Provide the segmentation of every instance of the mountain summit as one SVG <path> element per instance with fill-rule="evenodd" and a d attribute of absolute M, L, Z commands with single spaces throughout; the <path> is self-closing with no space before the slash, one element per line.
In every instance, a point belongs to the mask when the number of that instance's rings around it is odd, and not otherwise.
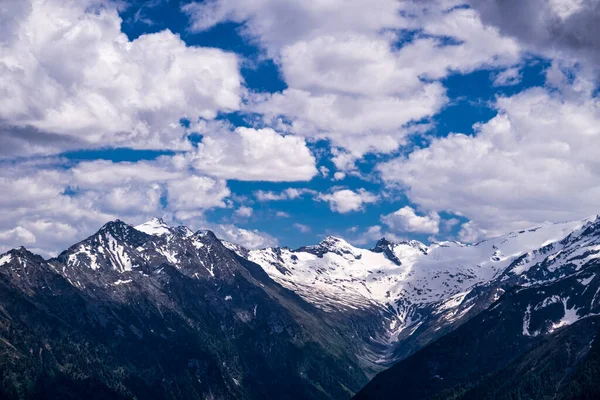
<path fill-rule="evenodd" d="M 170 233 L 171 231 L 170 227 L 166 224 L 162 218 L 156 217 L 142 224 L 135 226 L 136 230 L 146 233 L 150 235 L 161 235 Z"/>

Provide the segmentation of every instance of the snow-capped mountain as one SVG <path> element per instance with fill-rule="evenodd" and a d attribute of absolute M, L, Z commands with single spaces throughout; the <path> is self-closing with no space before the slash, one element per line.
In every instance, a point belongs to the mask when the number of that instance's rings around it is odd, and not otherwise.
<path fill-rule="evenodd" d="M 318 244 L 297 249 L 275 248 L 252 250 L 219 239 L 211 232 L 170 226 L 158 217 L 135 227 L 118 220 L 107 223 L 98 232 L 47 261 L 21 247 L 0 256 L 0 341 L 13 363 L 8 370 L 21 371 L 25 380 L 34 382 L 46 373 L 60 371 L 71 386 L 75 377 L 88 374 L 105 377 L 99 384 L 112 395 L 141 398 L 157 390 L 165 396 L 180 398 L 209 397 L 262 398 L 280 393 L 281 385 L 291 385 L 290 398 L 347 398 L 349 393 L 357 391 L 374 373 L 425 348 L 436 339 L 460 343 L 466 353 L 474 351 L 455 335 L 468 327 L 470 338 L 476 332 L 485 343 L 508 339 L 506 351 L 522 352 L 549 336 L 555 335 L 600 313 L 600 220 L 595 217 L 579 221 L 544 225 L 470 245 L 453 242 L 424 244 L 417 241 L 394 243 L 382 238 L 372 249 L 362 249 L 331 235 Z M 48 366 L 27 355 L 33 347 L 41 349 Z M 84 343 L 92 343 L 102 351 L 91 353 Z M 82 355 L 76 361 L 66 356 L 74 352 Z M 500 366 L 512 360 L 508 356 L 497 361 Z M 495 327 L 490 333 L 476 324 Z M 65 373 L 64 364 L 75 365 Z M 93 360 L 93 366 L 80 360 Z"/>
<path fill-rule="evenodd" d="M 363 349 L 354 338 L 359 330 L 345 326 L 340 317 L 328 316 L 271 280 L 259 266 L 240 257 L 222 244 L 211 231 L 192 232 L 185 227 L 169 227 L 157 218 L 136 228 L 118 220 L 107 223 L 96 233 L 48 261 L 21 248 L 0 255 L 0 376 L 0 398 L 24 397 L 63 398 L 222 398 L 251 399 L 283 397 L 296 398 L 345 398 L 367 382 L 369 369 L 359 357 Z"/>
<path fill-rule="evenodd" d="M 560 240 L 589 221 L 590 220 L 545 225 L 525 231 L 513 233 L 472 245 L 466 245 L 456 242 L 434 243 L 428 246 L 418 241 L 394 243 L 381 239 L 373 249 L 360 249 L 339 238 L 329 236 L 317 245 L 293 250 L 285 248 L 273 248 L 249 251 L 248 258 L 262 266 L 271 277 L 283 285 L 297 292 L 306 299 L 323 308 L 349 308 L 378 306 L 421 305 L 443 301 L 476 285 L 489 281 L 503 271 L 516 259 L 549 244 Z"/>
<path fill-rule="evenodd" d="M 597 382 L 588 375 L 598 376 L 595 368 L 600 358 L 600 219 L 593 218 L 584 221 L 563 239 L 547 243 L 542 247 L 519 256 L 499 275 L 480 288 L 483 293 L 495 290 L 502 294 L 495 302 L 457 329 L 376 377 L 357 397 L 361 399 L 392 398 L 401 390 L 405 399 L 445 398 L 452 399 L 503 398 L 598 398 Z"/>
<path fill-rule="evenodd" d="M 460 322 L 470 315 L 471 310 L 478 311 L 491 303 L 501 293 L 496 290 L 475 295 L 481 286 L 495 279 L 516 261 L 521 262 L 547 247 L 594 220 L 590 218 L 585 220 L 555 224 L 551 223 L 527 230 L 512 233 L 472 245 L 450 242 L 433 243 L 428 246 L 418 241 L 394 243 L 382 238 L 373 249 L 360 249 L 339 238 L 329 236 L 317 245 L 293 250 L 285 248 L 273 248 L 248 251 L 248 259 L 262 266 L 271 278 L 285 287 L 296 292 L 306 300 L 327 311 L 347 311 L 355 309 L 379 309 L 378 313 L 384 312 L 381 324 L 386 324 L 383 335 L 372 340 L 387 343 L 390 347 L 379 361 L 383 363 L 391 363 L 411 352 L 412 348 L 403 351 L 390 349 L 412 335 L 424 335 L 426 343 L 445 332 L 444 328 Z M 437 334 L 427 330 L 427 326 L 433 328 Z"/>

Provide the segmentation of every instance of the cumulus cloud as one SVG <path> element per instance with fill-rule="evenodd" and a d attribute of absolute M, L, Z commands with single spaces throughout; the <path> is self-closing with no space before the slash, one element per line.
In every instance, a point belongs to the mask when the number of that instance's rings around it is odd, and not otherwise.
<path fill-rule="evenodd" d="M 140 183 L 151 183 L 176 179 L 184 177 L 184 172 L 178 170 L 169 165 L 162 166 L 160 161 L 156 162 L 149 162 L 145 161 L 135 162 L 115 162 L 104 160 L 96 160 L 77 164 L 70 169 L 69 174 L 73 178 L 68 180 L 70 184 L 85 189 L 90 189 L 107 186 L 119 185 L 137 182 Z M 172 158 L 165 158 L 161 160 L 169 162 Z"/>
<path fill-rule="evenodd" d="M 374 194 L 362 188 L 355 191 L 348 189 L 334 189 L 329 193 L 321 193 L 312 189 L 302 188 L 289 188 L 279 192 L 267 191 L 260 190 L 253 193 L 260 202 L 272 201 L 293 200 L 306 195 L 312 196 L 315 200 L 328 202 L 332 211 L 343 213 L 362 210 L 366 204 L 376 203 L 380 200 L 380 196 Z"/>
<path fill-rule="evenodd" d="M 453 134 L 433 141 L 429 147 L 418 150 L 409 155 L 383 164 L 379 168 L 384 180 L 391 184 L 398 184 L 407 189 L 409 199 L 425 210 L 445 210 L 468 218 L 472 222 L 463 226 L 462 237 L 471 241 L 525 228 L 542 222 L 579 219 L 598 212 L 597 198 L 600 194 L 600 167 L 596 150 L 600 144 L 600 101 L 593 93 L 593 85 L 576 79 L 570 84 L 569 78 L 557 79 L 558 69 L 550 68 L 551 82 L 560 82 L 561 86 L 550 88 L 532 88 L 511 97 L 498 98 L 496 105 L 499 114 L 489 121 L 476 126 L 476 135 Z"/>
<path fill-rule="evenodd" d="M 386 27 L 391 28 L 401 23 L 397 0 L 374 0 L 368 4 L 361 0 L 320 0 L 308 2 L 265 0 L 254 1 L 232 0 L 210 0 L 202 2 L 195 2 L 184 6 L 183 10 L 189 14 L 192 22 L 191 29 L 195 31 L 204 31 L 221 22 L 233 21 L 241 23 L 245 22 L 245 34 L 257 40 L 268 49 L 276 49 L 298 40 L 319 35 L 339 32 L 356 31 L 367 33 L 377 32 Z"/>
<path fill-rule="evenodd" d="M 289 188 L 279 192 L 267 191 L 259 190 L 254 193 L 256 198 L 260 201 L 270 201 L 293 200 L 299 198 L 307 194 L 315 195 L 317 192 L 313 190 L 304 188 Z"/>
<path fill-rule="evenodd" d="M 94 198 L 86 195 L 72 196 L 65 193 L 68 180 L 65 172 L 58 170 L 39 169 L 35 167 L 2 165 L 0 176 L 0 252 L 22 245 L 46 255 L 55 254 L 67 246 L 93 232 L 93 227 L 97 227 L 111 219 L 113 215 L 92 205 Z"/>
<path fill-rule="evenodd" d="M 252 216 L 253 214 L 253 209 L 250 207 L 245 206 L 241 206 L 235 211 L 235 215 L 244 218 L 248 218 Z"/>
<path fill-rule="evenodd" d="M 259 129 L 240 127 L 233 132 L 220 135 L 205 137 L 199 145 L 197 151 L 192 157 L 192 165 L 197 170 L 212 176 L 227 179 L 234 179 L 246 181 L 306 181 L 317 175 L 316 162 L 314 157 L 308 148 L 303 138 L 291 135 L 284 136 L 269 128 Z"/>
<path fill-rule="evenodd" d="M 235 225 L 226 224 L 224 225 L 216 225 L 211 227 L 219 238 L 241 245 L 249 249 L 253 249 L 269 247 L 274 247 L 278 245 L 277 239 L 267 233 L 252 229 L 246 229 L 235 226 Z"/>
<path fill-rule="evenodd" d="M 413 135 L 432 129 L 434 118 L 448 103 L 444 77 L 489 67 L 494 86 L 505 86 L 520 83 L 523 48 L 561 59 L 547 73 L 547 88 L 537 88 L 497 101 L 498 116 L 477 126 L 475 137 L 458 134 L 432 140 L 430 146 L 378 166 L 385 183 L 403 188 L 420 213 L 408 206 L 382 217 L 381 224 L 353 233 L 360 242 L 400 232 L 436 233 L 449 227 L 436 212 L 447 211 L 471 220 L 462 226 L 461 239 L 471 241 L 546 220 L 569 219 L 597 212 L 592 200 L 600 194 L 599 169 L 593 153 L 600 113 L 593 83 L 573 77 L 580 67 L 569 58 L 598 66 L 598 11 L 593 0 L 505 1 L 469 0 L 475 8 L 463 7 L 460 0 L 399 1 L 395 0 L 320 0 L 305 2 L 286 0 L 210 0 L 186 5 L 183 9 L 190 17 L 192 31 L 202 31 L 229 20 L 240 24 L 240 31 L 276 63 L 288 88 L 276 93 L 246 93 L 237 56 L 221 50 L 190 46 L 170 31 L 147 34 L 130 41 L 122 31 L 116 2 L 105 0 L 25 0 L 0 6 L 0 157 L 56 154 L 67 150 L 98 147 L 123 147 L 183 150 L 178 155 L 134 163 L 49 161 L 45 166 L 24 162 L 0 164 L 0 248 L 24 243 L 47 254 L 90 234 L 106 221 L 118 217 L 134 223 L 158 214 L 191 224 L 211 225 L 203 219 L 206 209 L 234 206 L 226 180 L 283 182 L 308 181 L 319 174 L 337 180 L 360 173 L 355 164 L 368 153 L 393 153 Z M 340 213 L 358 212 L 381 197 L 364 189 L 332 187 L 322 193 L 306 188 L 254 192 L 257 201 L 294 200 L 306 195 L 328 203 L 332 211 Z M 252 248 L 276 244 L 272 236 L 259 231 L 212 224 L 218 235 Z M 233 110 L 256 114 L 254 128 L 236 128 L 216 116 Z M 331 142 L 331 165 L 317 169 L 317 161 L 307 145 L 321 138 Z M 253 209 L 241 205 L 233 215 L 249 219 Z M 196 147 L 185 139 L 191 131 L 203 136 Z M 182 127 L 179 119 L 188 118 L 191 127 Z"/>
<path fill-rule="evenodd" d="M 330 93 L 316 93 L 291 88 L 279 93 L 257 96 L 253 103 L 249 105 L 249 110 L 262 114 L 268 122 L 273 122 L 284 116 L 292 121 L 289 129 L 295 134 L 317 138 L 329 138 L 337 145 L 351 150 L 358 157 L 368 152 L 393 152 L 403 140 L 405 133 L 400 129 L 410 122 L 429 117 L 438 112 L 446 101 L 445 89 L 438 83 L 423 84 L 421 89 L 406 97 L 387 96 L 361 97 Z"/>
<path fill-rule="evenodd" d="M 311 232 L 311 227 L 307 225 L 298 223 L 294 223 L 293 226 L 296 229 L 300 232 L 303 233 L 307 233 Z"/>
<path fill-rule="evenodd" d="M 376 203 L 380 199 L 379 196 L 373 194 L 364 189 L 359 189 L 355 191 L 347 189 L 343 189 L 339 190 L 336 190 L 331 193 L 325 194 L 319 194 L 316 199 L 328 202 L 331 210 L 340 213 L 345 213 L 362 210 L 366 204 Z"/>
<path fill-rule="evenodd" d="M 34 234 L 30 231 L 20 226 L 15 227 L 17 228 L 5 230 L 0 232 L 0 241 L 7 242 L 11 242 L 22 243 L 22 245 L 27 245 L 32 244 L 36 242 L 36 238 Z"/>
<path fill-rule="evenodd" d="M 371 244 L 384 237 L 389 240 L 397 243 L 407 239 L 392 232 L 386 230 L 381 225 L 374 225 L 366 228 L 366 230 L 363 230 L 356 225 L 348 230 L 348 234 L 343 236 L 350 242 L 355 245 L 360 246 Z"/>
<path fill-rule="evenodd" d="M 382 216 L 381 219 L 388 227 L 394 231 L 399 232 L 423 233 L 430 234 L 435 234 L 439 233 L 440 217 L 436 212 L 431 212 L 427 215 L 421 216 L 417 215 L 414 209 L 410 206 L 406 206 L 401 208 L 393 213 Z"/>
<path fill-rule="evenodd" d="M 221 111 L 239 110 L 243 85 L 237 56 L 222 50 L 187 46 L 178 35 L 165 31 L 143 35 L 131 42 L 121 30 L 121 20 L 112 2 L 88 0 L 28 0 L 0 9 L 0 45 L 2 52 L 0 63 L 0 118 L 5 126 L 16 127 L 10 140 L 16 142 L 19 135 L 33 129 L 43 133 L 39 139 L 34 135 L 28 135 L 28 146 L 21 146 L 21 150 L 34 153 L 59 151 L 71 147 L 68 142 L 78 142 L 81 147 L 125 146 L 139 148 L 189 148 L 184 129 L 178 124 L 181 118 L 213 118 Z"/>
<path fill-rule="evenodd" d="M 119 218 L 134 224 L 142 222 L 152 216 L 165 215 L 183 222 L 193 222 L 208 209 L 226 206 L 225 201 L 230 193 L 225 181 L 212 177 L 191 175 L 189 170 L 179 170 L 171 157 L 153 161 L 128 162 L 90 161 L 72 165 L 67 160 L 57 159 L 45 161 L 2 162 L 0 170 L 0 252 L 25 244 L 31 249 L 45 255 L 52 255 L 91 234 L 107 221 Z"/>
<path fill-rule="evenodd" d="M 176 210 L 176 215 L 183 212 L 208 209 L 218 207 L 225 207 L 223 199 L 229 196 L 230 192 L 225 181 L 215 179 L 203 176 L 190 176 L 183 179 L 172 180 L 167 182 L 168 204 L 169 209 Z"/>
<path fill-rule="evenodd" d="M 394 52 L 390 45 L 388 38 L 367 36 L 347 33 L 335 36 L 320 36 L 313 39 L 296 42 L 284 48 L 281 55 L 281 66 L 288 85 L 296 89 L 310 91 L 326 91 L 344 94 L 383 96 L 401 93 L 421 88 L 423 85 L 417 74 L 412 71 L 410 60 L 401 58 L 405 51 Z"/>
<path fill-rule="evenodd" d="M 509 68 L 495 74 L 494 77 L 493 85 L 498 87 L 503 86 L 510 86 L 515 85 L 520 83 L 522 79 L 522 75 L 519 68 Z"/>
<path fill-rule="evenodd" d="M 570 59 L 574 57 L 592 68 L 596 69 L 600 61 L 600 10 L 597 0 L 533 0 L 524 2 L 517 0 L 470 0 L 470 2 L 480 14 L 485 23 L 499 27 L 502 32 L 515 37 L 533 51 L 543 53 L 548 56 L 554 58 Z"/>
<path fill-rule="evenodd" d="M 343 180 L 346 176 L 347 175 L 343 172 L 339 171 L 335 173 L 333 179 L 336 180 Z"/>
<path fill-rule="evenodd" d="M 243 24 L 242 32 L 259 43 L 278 64 L 289 88 L 279 93 L 250 96 L 245 110 L 263 115 L 265 122 L 301 136 L 330 139 L 336 146 L 344 148 L 356 159 L 367 153 L 391 153 L 404 143 L 406 136 L 424 129 L 413 125 L 425 122 L 440 111 L 448 102 L 445 88 L 437 81 L 454 72 L 466 73 L 483 66 L 511 66 L 520 58 L 520 49 L 514 40 L 502 37 L 496 29 L 484 26 L 474 10 L 457 7 L 462 2 L 449 0 L 418 2 L 379 0 L 375 2 L 330 0 L 306 2 L 267 0 L 252 2 L 237 0 L 212 0 L 187 5 L 183 9 L 191 16 L 191 30 L 205 30 L 221 22 L 234 21 Z M 399 32 L 418 32 L 408 41 Z"/>

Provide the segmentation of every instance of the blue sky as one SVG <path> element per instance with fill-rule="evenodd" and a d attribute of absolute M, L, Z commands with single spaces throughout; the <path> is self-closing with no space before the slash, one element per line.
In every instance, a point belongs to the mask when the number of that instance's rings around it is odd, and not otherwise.
<path fill-rule="evenodd" d="M 340 236 L 359 246 L 370 246 L 381 237 L 427 241 L 457 240 L 473 242 L 548 221 L 582 218 L 598 212 L 592 199 L 600 186 L 592 144 L 597 140 L 599 113 L 595 46 L 571 48 L 559 38 L 532 36 L 525 25 L 519 28 L 490 14 L 490 2 L 443 0 L 421 3 L 392 0 L 378 0 L 369 5 L 360 1 L 319 0 L 315 2 L 218 0 L 199 2 L 168 0 L 117 2 L 102 0 L 29 2 L 2 9 L 0 35 L 7 54 L 0 62 L 5 98 L 0 116 L 1 172 L 0 251 L 23 244 L 47 256 L 90 234 L 110 219 L 119 218 L 136 225 L 154 216 L 197 229 L 214 229 L 220 237 L 252 247 L 275 245 L 294 247 L 317 242 L 327 235 Z M 563 22 L 565 32 L 573 28 L 571 21 L 589 14 L 578 2 L 563 1 L 540 4 L 555 18 L 538 24 Z"/>

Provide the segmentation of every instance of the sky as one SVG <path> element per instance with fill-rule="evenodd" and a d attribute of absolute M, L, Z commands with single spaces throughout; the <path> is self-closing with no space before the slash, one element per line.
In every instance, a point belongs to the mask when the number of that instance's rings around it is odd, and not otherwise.
<path fill-rule="evenodd" d="M 22 245 L 48 258 L 95 232 L 105 223 L 117 218 L 134 225 L 159 216 L 170 224 L 213 230 L 221 238 L 253 248 L 281 245 L 293 248 L 318 242 L 328 235 L 339 236 L 358 246 L 372 246 L 378 239 L 474 242 L 544 223 L 579 219 L 600 213 L 600 103 L 597 67 L 600 63 L 600 1 L 594 0 L 319 0 L 309 1 L 277 0 L 24 0 L 0 5 L 0 252 Z"/>

